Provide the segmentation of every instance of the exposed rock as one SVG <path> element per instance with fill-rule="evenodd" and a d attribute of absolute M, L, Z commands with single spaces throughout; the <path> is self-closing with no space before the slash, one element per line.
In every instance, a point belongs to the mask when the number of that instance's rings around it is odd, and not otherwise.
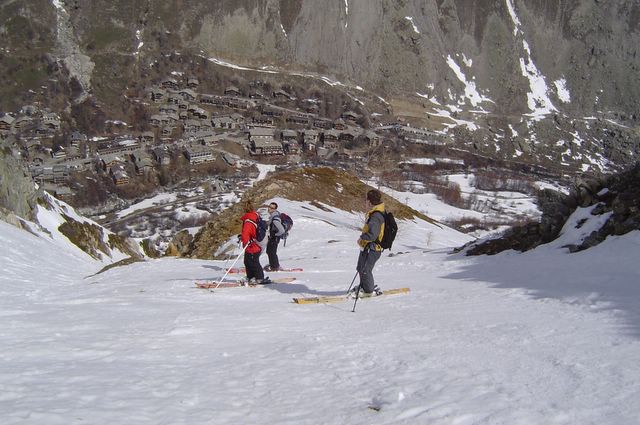
<path fill-rule="evenodd" d="M 480 242 L 473 242 L 457 249 L 456 253 L 463 250 L 469 255 L 495 254 L 510 249 L 525 251 L 553 240 L 558 236 L 568 217 L 579 207 L 593 207 L 591 215 L 611 214 L 605 224 L 599 229 L 586 236 L 579 244 L 566 247 L 572 252 L 582 251 L 600 243 L 611 235 L 621 235 L 640 228 L 640 165 L 636 165 L 632 170 L 600 180 L 580 181 L 570 196 L 555 194 L 551 191 L 542 191 L 539 197 L 539 203 L 543 213 L 540 223 L 533 223 L 512 228 L 501 237 Z"/>
<path fill-rule="evenodd" d="M 101 260 L 104 255 L 109 255 L 110 251 L 109 247 L 103 240 L 103 235 L 102 230 L 99 226 L 76 221 L 69 217 L 65 217 L 66 221 L 59 226 L 58 230 L 68 238 L 73 243 L 95 259 Z"/>
<path fill-rule="evenodd" d="M 35 185 L 28 170 L 24 167 L 23 163 L 11 155 L 10 151 L 4 149 L 0 149 L 0 206 L 18 216 L 28 220 L 32 219 L 32 211 L 36 204 L 38 195 Z"/>
<path fill-rule="evenodd" d="M 183 256 L 187 254 L 190 249 L 190 245 L 193 240 L 193 236 L 186 230 L 182 230 L 176 234 L 172 240 L 169 244 L 166 255 L 169 256 Z"/>

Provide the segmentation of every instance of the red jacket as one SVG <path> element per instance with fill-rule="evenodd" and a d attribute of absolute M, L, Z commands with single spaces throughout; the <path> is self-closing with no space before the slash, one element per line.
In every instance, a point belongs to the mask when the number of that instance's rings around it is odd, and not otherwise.
<path fill-rule="evenodd" d="M 254 210 L 243 215 L 241 219 L 243 223 L 242 227 L 241 238 L 242 245 L 247 247 L 245 252 L 248 253 L 253 254 L 261 252 L 261 248 L 256 240 L 257 230 L 257 225 L 258 213 Z"/>

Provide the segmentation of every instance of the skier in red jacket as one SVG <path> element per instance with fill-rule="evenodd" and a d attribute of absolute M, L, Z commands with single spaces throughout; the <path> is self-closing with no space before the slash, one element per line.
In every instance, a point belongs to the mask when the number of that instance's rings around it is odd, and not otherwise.
<path fill-rule="evenodd" d="M 240 235 L 242 246 L 246 248 L 244 252 L 244 263 L 246 271 L 246 278 L 249 283 L 263 284 L 272 283 L 268 277 L 265 278 L 263 270 L 260 264 L 259 257 L 262 250 L 257 240 L 258 214 L 251 201 L 246 201 L 244 209 L 245 213 L 242 217 L 242 231 Z"/>

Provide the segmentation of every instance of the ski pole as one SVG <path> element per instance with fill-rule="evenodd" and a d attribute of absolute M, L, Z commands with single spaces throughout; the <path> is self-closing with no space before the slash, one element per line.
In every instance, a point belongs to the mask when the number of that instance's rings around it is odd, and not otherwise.
<path fill-rule="evenodd" d="M 222 278 L 217 283 L 215 287 L 216 288 L 220 287 L 219 286 L 224 280 L 241 256 L 243 255 L 249 244 L 245 245 L 240 253 L 229 268 L 228 267 L 226 271 Z"/>
<path fill-rule="evenodd" d="M 355 281 L 355 280 L 359 273 L 357 270 L 355 275 L 346 293 L 348 295 Z"/>
<path fill-rule="evenodd" d="M 356 294 L 356 296 L 353 307 L 352 312 L 355 312 L 356 306 L 357 303 L 359 298 L 360 290 L 358 290 Z"/>

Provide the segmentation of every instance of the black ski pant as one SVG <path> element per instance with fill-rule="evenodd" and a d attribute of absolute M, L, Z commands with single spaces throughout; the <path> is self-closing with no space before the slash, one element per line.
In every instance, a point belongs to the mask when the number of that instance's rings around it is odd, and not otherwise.
<path fill-rule="evenodd" d="M 278 245 L 281 237 L 274 236 L 274 237 L 269 238 L 267 245 L 267 253 L 269 261 L 270 268 L 273 270 L 277 270 L 280 266 L 278 257 L 277 252 Z"/>
<path fill-rule="evenodd" d="M 246 273 L 247 280 L 254 278 L 258 280 L 264 279 L 264 273 L 261 265 L 259 260 L 260 252 L 256 253 L 244 253 L 244 262 Z"/>
<path fill-rule="evenodd" d="M 360 252 L 357 265 L 357 270 L 360 277 L 360 286 L 366 293 L 370 293 L 374 291 L 374 279 L 372 271 L 376 263 L 379 259 L 381 255 L 381 251 L 380 251 L 366 249 Z"/>

